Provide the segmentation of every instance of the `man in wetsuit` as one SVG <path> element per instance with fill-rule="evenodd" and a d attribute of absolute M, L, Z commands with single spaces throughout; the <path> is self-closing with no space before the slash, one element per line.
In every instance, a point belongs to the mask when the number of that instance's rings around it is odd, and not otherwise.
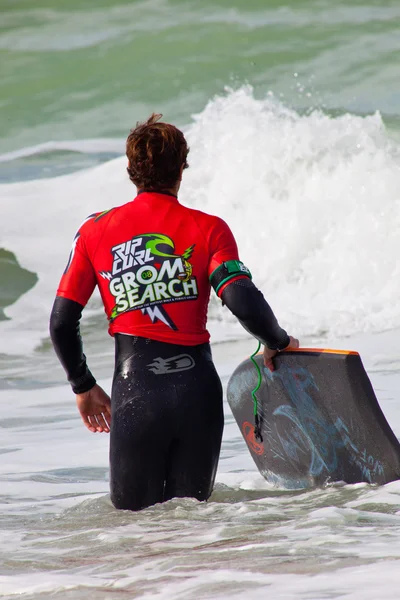
<path fill-rule="evenodd" d="M 137 198 L 125 205 L 89 216 L 76 234 L 68 263 L 59 285 L 50 320 L 51 337 L 56 351 L 76 395 L 77 405 L 85 425 L 92 432 L 110 432 L 110 482 L 112 503 L 118 508 L 138 510 L 173 497 L 192 497 L 205 501 L 212 492 L 220 450 L 223 426 L 222 388 L 212 360 L 206 323 L 210 286 L 249 332 L 265 344 L 264 357 L 266 365 L 273 369 L 272 359 L 276 352 L 290 345 L 298 347 L 298 341 L 290 337 L 279 325 L 270 307 L 252 282 L 249 270 L 240 262 L 235 240 L 227 224 L 219 218 L 181 205 L 177 198 L 183 171 L 187 166 L 188 148 L 183 133 L 173 126 L 159 121 L 160 115 L 152 115 L 149 120 L 132 130 L 127 140 L 128 174 L 138 191 Z M 79 331 L 81 312 L 98 284 L 109 322 L 109 332 L 115 338 L 116 358 L 111 398 L 98 386 L 86 363 Z"/>

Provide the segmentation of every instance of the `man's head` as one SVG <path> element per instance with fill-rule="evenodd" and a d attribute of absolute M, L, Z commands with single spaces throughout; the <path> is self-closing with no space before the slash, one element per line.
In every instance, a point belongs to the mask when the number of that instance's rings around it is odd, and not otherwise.
<path fill-rule="evenodd" d="M 130 179 L 139 190 L 169 190 L 179 187 L 183 169 L 188 168 L 187 157 L 189 150 L 183 133 L 173 125 L 159 121 L 162 115 L 153 113 L 145 123 L 137 123 L 135 128 L 131 130 L 126 143 L 126 154 L 129 162 L 127 170 Z"/>

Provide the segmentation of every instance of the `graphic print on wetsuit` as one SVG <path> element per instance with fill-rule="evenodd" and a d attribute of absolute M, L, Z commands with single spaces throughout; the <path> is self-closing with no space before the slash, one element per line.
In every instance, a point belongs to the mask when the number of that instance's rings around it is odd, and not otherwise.
<path fill-rule="evenodd" d="M 109 280 L 109 289 L 116 302 L 110 316 L 111 321 L 123 313 L 140 309 L 143 314 L 147 314 L 153 323 L 160 320 L 173 330 L 177 330 L 176 326 L 163 305 L 173 302 L 188 300 L 196 300 L 198 296 L 198 290 L 196 278 L 192 273 L 193 269 L 189 261 L 194 249 L 194 244 L 189 247 L 181 254 L 175 253 L 175 245 L 172 239 L 163 234 L 151 233 L 134 237 L 111 248 L 113 259 L 112 271 L 98 271 L 102 278 Z"/>
<path fill-rule="evenodd" d="M 195 367 L 195 362 L 192 356 L 188 354 L 181 354 L 166 359 L 159 357 L 155 358 L 152 362 L 147 365 L 147 368 L 155 374 L 158 375 L 163 374 L 167 374 L 189 370 Z"/>

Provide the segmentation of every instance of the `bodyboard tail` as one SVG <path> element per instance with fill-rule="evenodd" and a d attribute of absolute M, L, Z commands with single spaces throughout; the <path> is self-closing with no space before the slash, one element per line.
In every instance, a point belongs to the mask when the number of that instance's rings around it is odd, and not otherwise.
<path fill-rule="evenodd" d="M 259 373 L 249 358 L 241 363 L 232 375 L 228 383 L 227 396 L 230 407 L 260 473 L 271 483 L 288 489 L 307 488 L 322 485 L 328 482 L 343 481 L 347 483 L 366 482 L 376 484 L 383 484 L 400 478 L 400 445 L 381 410 L 369 379 L 358 353 L 346 351 L 306 349 L 294 349 L 279 353 L 274 359 L 275 371 L 271 371 L 264 366 L 262 355 L 257 355 L 256 360 L 261 372 L 261 385 L 257 393 L 257 412 L 261 429 L 261 439 L 256 437 L 254 429 L 255 419 L 251 392 L 257 385 Z"/>

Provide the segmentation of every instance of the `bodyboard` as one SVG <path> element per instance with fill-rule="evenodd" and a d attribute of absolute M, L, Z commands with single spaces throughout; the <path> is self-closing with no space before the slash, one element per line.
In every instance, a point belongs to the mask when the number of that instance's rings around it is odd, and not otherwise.
<path fill-rule="evenodd" d="M 255 420 L 252 390 L 256 388 L 258 381 L 258 371 L 250 359 L 241 362 L 228 381 L 227 396 L 230 407 L 259 471 L 267 481 L 287 489 L 309 488 L 331 482 L 342 481 L 347 483 L 366 482 L 376 484 L 383 484 L 400 478 L 400 445 L 381 410 L 369 379 L 358 352 L 327 350 L 304 349 L 294 349 L 278 353 L 274 359 L 275 372 L 265 368 L 261 353 L 255 357 L 261 373 L 261 386 L 256 393 L 258 418 L 260 422 L 261 439 L 257 438 L 254 430 Z"/>

